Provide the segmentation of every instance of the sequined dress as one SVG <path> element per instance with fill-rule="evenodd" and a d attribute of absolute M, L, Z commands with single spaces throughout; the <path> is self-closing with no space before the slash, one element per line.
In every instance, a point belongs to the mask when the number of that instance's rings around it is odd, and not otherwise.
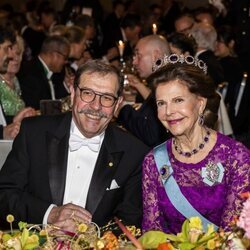
<path fill-rule="evenodd" d="M 17 79 L 16 77 L 14 81 L 15 85 L 15 90 L 11 89 L 5 82 L 6 81 L 0 78 L 0 100 L 6 116 L 15 116 L 19 111 L 25 107 L 25 103 L 24 102 L 21 98 L 20 93 L 21 93 L 19 84 Z"/>
<path fill-rule="evenodd" d="M 239 215 L 242 205 L 242 201 L 239 196 L 239 194 L 246 191 L 250 191 L 250 150 L 240 143 L 222 134 L 217 133 L 217 141 L 214 147 L 209 153 L 205 159 L 195 164 L 189 164 L 178 161 L 174 156 L 171 149 L 172 139 L 169 139 L 166 144 L 170 160 L 173 170 L 173 175 L 183 194 L 192 205 L 198 211 L 211 222 L 226 229 L 230 229 L 229 225 L 235 215 Z M 177 233 L 181 231 L 181 226 L 185 219 L 185 217 L 177 211 L 168 198 L 154 160 L 152 150 L 145 158 L 143 162 L 143 218 L 142 227 L 143 231 L 158 229 L 170 233 Z M 201 170 L 208 162 L 220 163 L 224 166 L 224 174 L 221 183 L 215 183 L 212 187 L 204 183 L 201 175 Z"/>

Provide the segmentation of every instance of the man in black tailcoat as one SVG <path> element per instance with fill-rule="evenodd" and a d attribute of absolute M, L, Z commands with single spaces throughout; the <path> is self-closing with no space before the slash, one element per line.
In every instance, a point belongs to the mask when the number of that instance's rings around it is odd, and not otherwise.
<path fill-rule="evenodd" d="M 4 222 L 7 214 L 13 214 L 17 222 L 21 220 L 30 223 L 54 224 L 64 230 L 75 231 L 76 227 L 75 221 L 86 222 L 92 221 L 102 226 L 109 222 L 115 216 L 123 220 L 125 224 L 133 224 L 140 227 L 142 213 L 141 188 L 141 169 L 140 165 L 145 155 L 148 151 L 148 147 L 131 135 L 110 123 L 122 100 L 122 80 L 117 69 L 100 61 L 89 61 L 77 71 L 75 83 L 71 90 L 71 97 L 73 105 L 72 112 L 61 115 L 45 117 L 41 116 L 24 120 L 21 126 L 20 132 L 13 143 L 13 147 L 0 173 L 0 224 Z"/>

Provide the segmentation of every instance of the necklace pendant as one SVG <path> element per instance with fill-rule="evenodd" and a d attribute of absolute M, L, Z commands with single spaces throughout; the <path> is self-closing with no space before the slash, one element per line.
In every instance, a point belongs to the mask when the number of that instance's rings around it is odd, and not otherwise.
<path fill-rule="evenodd" d="M 212 162 L 208 162 L 202 169 L 202 173 L 201 173 L 203 180 L 203 182 L 209 185 L 209 186 L 213 186 L 214 184 L 219 183 L 221 182 L 224 175 L 224 168 L 221 163 L 218 163 L 216 164 Z"/>

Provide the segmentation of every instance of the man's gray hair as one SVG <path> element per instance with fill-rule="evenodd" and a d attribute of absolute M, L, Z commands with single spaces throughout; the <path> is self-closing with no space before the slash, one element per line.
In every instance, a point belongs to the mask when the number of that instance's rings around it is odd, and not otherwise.
<path fill-rule="evenodd" d="M 118 89 L 117 95 L 120 96 L 122 95 L 123 89 L 123 77 L 121 73 L 118 69 L 111 65 L 99 59 L 95 59 L 97 60 L 90 60 L 80 66 L 76 73 L 75 79 L 74 82 L 74 88 L 76 89 L 79 85 L 81 76 L 86 73 L 93 74 L 95 73 L 101 75 L 101 76 L 105 76 L 111 74 L 115 75 L 117 77 Z"/>
<path fill-rule="evenodd" d="M 211 25 L 207 23 L 202 22 L 194 25 L 190 32 L 190 36 L 191 34 L 195 40 L 197 44 L 197 47 L 203 49 L 208 49 L 214 51 L 215 45 L 215 43 L 217 39 L 217 33 L 214 27 Z"/>
<path fill-rule="evenodd" d="M 64 49 L 66 46 L 66 48 L 70 48 L 70 44 L 68 40 L 62 36 L 54 35 L 55 36 L 50 36 L 45 39 L 42 45 L 40 53 L 47 53 L 51 52 L 60 51 Z"/>

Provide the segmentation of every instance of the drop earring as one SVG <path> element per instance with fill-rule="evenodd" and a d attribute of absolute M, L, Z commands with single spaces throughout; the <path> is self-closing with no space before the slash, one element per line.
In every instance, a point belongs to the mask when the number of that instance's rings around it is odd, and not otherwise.
<path fill-rule="evenodd" d="M 198 124 L 201 126 L 205 125 L 204 124 L 204 114 L 202 113 L 200 114 L 199 115 Z"/>

